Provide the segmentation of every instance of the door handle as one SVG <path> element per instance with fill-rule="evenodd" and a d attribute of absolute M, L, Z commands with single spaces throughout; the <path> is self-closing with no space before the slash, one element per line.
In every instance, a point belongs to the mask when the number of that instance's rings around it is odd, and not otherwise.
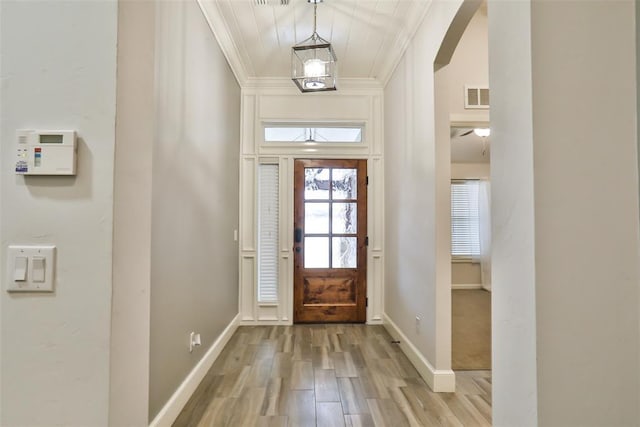
<path fill-rule="evenodd" d="M 300 228 L 296 228 L 294 232 L 294 239 L 295 243 L 301 243 L 302 241 L 302 229 Z"/>

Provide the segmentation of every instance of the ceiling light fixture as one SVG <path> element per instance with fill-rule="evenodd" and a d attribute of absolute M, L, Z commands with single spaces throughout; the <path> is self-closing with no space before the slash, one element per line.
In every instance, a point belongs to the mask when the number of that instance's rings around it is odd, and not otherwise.
<path fill-rule="evenodd" d="M 473 131 L 476 136 L 484 138 L 490 136 L 490 128 L 475 128 Z"/>
<path fill-rule="evenodd" d="M 311 92 L 336 90 L 336 73 L 337 69 L 336 65 L 337 59 L 334 51 L 330 43 L 326 40 L 320 37 L 317 32 L 317 4 L 324 0 L 306 0 L 314 5 L 314 19 L 313 34 L 308 38 L 292 47 L 292 56 L 291 65 L 292 79 L 302 92 Z"/>

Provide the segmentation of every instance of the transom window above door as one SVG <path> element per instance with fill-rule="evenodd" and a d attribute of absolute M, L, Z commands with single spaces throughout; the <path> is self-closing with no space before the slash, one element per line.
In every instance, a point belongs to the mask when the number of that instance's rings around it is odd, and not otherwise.
<path fill-rule="evenodd" d="M 338 125 L 324 124 L 320 125 L 316 124 L 270 124 L 268 123 L 264 125 L 264 141 L 268 143 L 337 143 L 341 144 L 358 143 L 362 143 L 363 139 L 363 125 Z"/>

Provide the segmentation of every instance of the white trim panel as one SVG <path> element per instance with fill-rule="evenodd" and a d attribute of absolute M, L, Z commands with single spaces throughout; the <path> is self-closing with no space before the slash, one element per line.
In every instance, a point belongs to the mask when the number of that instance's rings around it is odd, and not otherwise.
<path fill-rule="evenodd" d="M 188 375 L 150 424 L 151 427 L 170 427 L 174 422 L 192 395 L 228 342 L 238 327 L 240 315 L 238 314 L 228 325 L 212 345 L 204 356 Z"/>
<path fill-rule="evenodd" d="M 242 218 L 240 230 L 241 238 L 241 250 L 256 252 L 256 195 L 257 183 L 256 179 L 257 165 L 257 159 L 253 157 L 244 157 L 241 162 L 241 218 Z"/>
<path fill-rule="evenodd" d="M 480 284 L 452 284 L 451 287 L 452 290 L 466 290 L 483 289 L 483 286 Z"/>
<path fill-rule="evenodd" d="M 369 214 L 368 218 L 372 218 L 371 225 L 369 232 L 370 246 L 370 250 L 374 253 L 382 252 L 384 245 L 384 184 L 378 181 L 384 178 L 383 162 L 382 158 L 376 158 L 370 159 L 368 172 L 369 178 L 369 189 L 368 193 L 369 205 Z"/>
<path fill-rule="evenodd" d="M 367 323 L 380 325 L 383 321 L 384 305 L 383 292 L 384 266 L 384 178 L 382 120 L 383 106 L 381 89 L 363 89 L 341 90 L 339 94 L 304 96 L 292 89 L 243 88 L 241 165 L 240 242 L 240 303 L 241 325 L 271 324 L 291 325 L 293 317 L 293 218 L 294 158 L 349 159 L 367 159 L 370 182 L 368 190 L 368 234 L 371 243 L 368 251 L 367 296 L 370 302 L 367 311 Z M 257 196 L 257 168 L 259 163 L 279 163 L 280 189 L 280 203 L 279 294 L 277 311 L 272 304 L 259 304 L 256 298 L 257 285 L 256 276 L 257 219 L 254 213 Z M 262 128 L 264 123 L 303 123 L 307 124 L 356 123 L 364 126 L 362 144 L 323 144 L 265 143 Z"/>
<path fill-rule="evenodd" d="M 375 252 L 369 256 L 367 272 L 367 291 L 369 299 L 369 312 L 367 318 L 369 324 L 379 324 L 383 323 L 383 289 L 384 267 L 384 260 L 381 252 Z"/>
<path fill-rule="evenodd" d="M 365 95 L 339 95 L 339 97 L 320 96 L 306 97 L 299 94 L 261 94 L 258 107 L 257 116 L 261 121 L 281 121 L 325 122 L 345 121 L 350 122 L 365 122 L 370 119 L 371 105 L 371 96 Z"/>
<path fill-rule="evenodd" d="M 293 236 L 294 220 L 293 216 L 294 208 L 293 191 L 289 190 L 293 188 L 294 174 L 294 159 L 289 157 L 281 157 L 280 162 L 281 179 L 280 180 L 280 197 L 281 203 L 280 210 L 282 213 L 280 220 L 280 239 L 281 243 L 280 276 L 281 284 L 280 293 L 281 297 L 280 302 L 280 314 L 282 322 L 288 324 L 292 323 L 293 317 L 293 297 L 294 275 Z"/>
<path fill-rule="evenodd" d="M 370 131 L 370 135 L 372 148 L 371 153 L 376 156 L 384 156 L 383 131 L 383 119 L 376 120 L 376 118 L 383 118 L 383 100 L 381 95 L 373 95 L 371 103 L 371 114 L 372 122 Z"/>
<path fill-rule="evenodd" d="M 255 311 L 257 307 L 257 299 L 256 290 L 257 286 L 256 263 L 256 253 L 243 253 L 241 257 L 240 276 L 240 295 L 241 317 L 242 321 L 253 321 L 255 318 Z"/>
<path fill-rule="evenodd" d="M 257 152 L 256 147 L 257 138 L 255 126 L 241 126 L 242 155 L 253 155 Z M 244 94 L 242 97 L 242 107 L 241 105 L 242 113 L 243 123 L 254 123 L 255 117 L 257 98 L 255 95 L 248 95 Z"/>
<path fill-rule="evenodd" d="M 384 326 L 389 333 L 395 340 L 400 341 L 399 345 L 401 349 L 411 362 L 429 386 L 435 392 L 455 392 L 455 375 L 454 371 L 450 369 L 442 370 L 436 370 L 424 356 L 402 332 L 392 320 L 385 313 L 384 318 Z"/>
<path fill-rule="evenodd" d="M 268 305 L 258 303 L 258 322 L 269 321 L 274 321 L 274 322 L 279 320 L 278 315 L 278 305 Z"/>

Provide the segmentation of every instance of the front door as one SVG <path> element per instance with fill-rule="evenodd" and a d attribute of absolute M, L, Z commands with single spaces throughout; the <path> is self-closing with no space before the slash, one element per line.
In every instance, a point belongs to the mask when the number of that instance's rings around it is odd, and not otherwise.
<path fill-rule="evenodd" d="M 366 273 L 367 251 L 366 244 L 367 222 L 367 185 L 366 160 L 295 160 L 294 176 L 294 323 L 340 322 L 366 322 Z"/>

